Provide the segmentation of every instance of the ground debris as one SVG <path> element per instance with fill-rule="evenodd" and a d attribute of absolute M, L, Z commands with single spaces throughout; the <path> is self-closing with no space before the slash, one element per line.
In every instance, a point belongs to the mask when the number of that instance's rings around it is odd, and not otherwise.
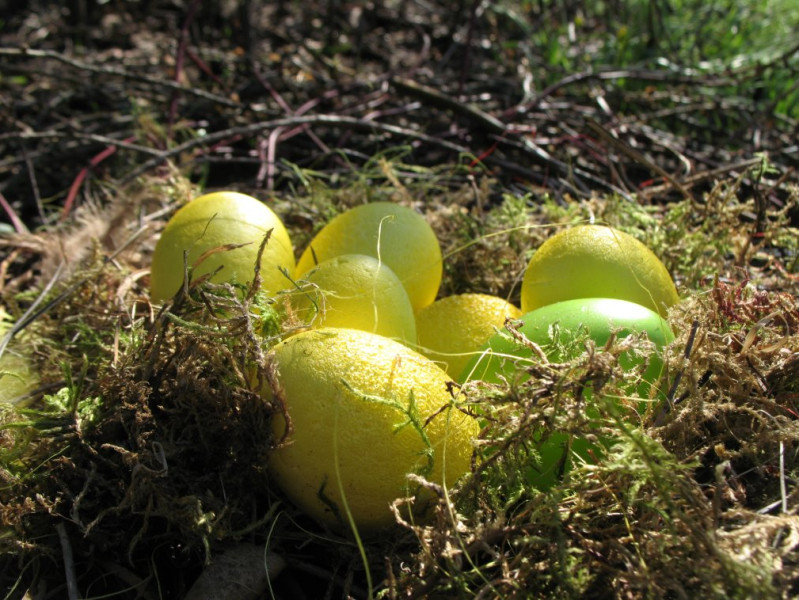
<path fill-rule="evenodd" d="M 658 59 L 686 44 L 663 26 L 667 15 L 649 12 L 638 39 L 589 3 L 453 3 L 439 2 L 340 3 L 156 2 L 35 3 L 3 13 L 0 43 L 2 115 L 0 209 L 0 301 L 15 321 L 14 342 L 23 343 L 41 380 L 22 402 L 0 410 L 0 588 L 9 597 L 61 598 L 79 589 L 85 597 L 184 598 L 204 594 L 195 586 L 238 550 L 252 557 L 259 590 L 276 598 L 790 598 L 799 595 L 799 460 L 799 185 L 796 178 L 795 47 L 760 55 L 757 64 L 703 70 Z M 262 356 L 296 325 L 280 298 L 203 281 L 185 288 L 163 310 L 148 301 L 149 255 L 168 216 L 200 190 L 234 189 L 265 199 L 287 225 L 298 250 L 332 217 L 348 207 L 379 200 L 399 201 L 425 214 L 441 241 L 446 266 L 440 295 L 471 291 L 497 294 L 517 304 L 522 273 L 534 250 L 555 231 L 579 223 L 607 223 L 635 236 L 660 256 L 677 283 L 682 301 L 667 316 L 677 338 L 664 352 L 665 374 L 641 414 L 625 392 L 640 374 L 619 368 L 619 353 L 650 351 L 634 339 L 591 347 L 569 363 L 529 365 L 525 384 L 465 385 L 470 410 L 484 419 L 471 476 L 450 491 L 429 486 L 433 502 L 429 522 L 399 521 L 391 534 L 357 542 L 322 529 L 293 508 L 270 483 L 265 459 L 274 445 L 269 420 L 282 406 L 263 401 L 260 391 L 270 378 Z M 614 444 L 545 492 L 533 488 L 525 476 L 539 436 L 558 431 Z M 614 44 L 647 38 L 647 67 L 586 62 L 601 55 L 612 64 Z M 766 80 L 788 81 L 789 89 L 763 97 Z M 597 399 L 598 413 L 587 417 L 585 396 Z"/>

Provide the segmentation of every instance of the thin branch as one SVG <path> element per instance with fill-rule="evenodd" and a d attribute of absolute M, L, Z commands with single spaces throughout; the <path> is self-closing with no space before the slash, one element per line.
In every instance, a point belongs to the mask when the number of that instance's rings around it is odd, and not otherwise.
<path fill-rule="evenodd" d="M 180 31 L 177 52 L 175 59 L 175 64 L 173 80 L 178 85 L 184 73 L 184 64 L 188 42 L 190 26 L 194 19 L 196 13 L 200 4 L 200 0 L 194 0 L 190 6 L 182 27 Z M 173 89 L 170 97 L 167 114 L 167 138 L 171 140 L 178 107 L 179 92 L 177 89 Z"/>
<path fill-rule="evenodd" d="M 73 181 L 61 212 L 60 222 L 62 222 L 67 218 L 75 203 L 79 191 L 90 170 L 100 164 L 107 158 L 115 153 L 118 148 L 116 145 L 111 144 L 92 158 L 87 166 L 82 167 L 78 174 Z M 132 137 L 122 141 L 125 142 L 136 138 Z"/>
<path fill-rule="evenodd" d="M 0 206 L 5 212 L 9 220 L 17 233 L 27 233 L 28 229 L 24 223 L 16 213 L 1 192 L 0 193 Z"/>
<path fill-rule="evenodd" d="M 622 141 L 613 136 L 607 129 L 592 119 L 587 118 L 586 123 L 589 128 L 605 142 L 609 144 L 633 160 L 641 164 L 662 177 L 679 191 L 685 198 L 693 200 L 693 196 L 688 189 L 675 179 L 663 168 L 649 160 L 645 156 Z"/>
<path fill-rule="evenodd" d="M 35 167 L 28 152 L 25 144 L 20 144 L 23 159 L 25 163 L 28 176 L 39 216 L 42 222 L 46 222 L 46 217 L 36 174 Z"/>
<path fill-rule="evenodd" d="M 672 72 L 646 69 L 614 69 L 605 71 L 595 70 L 574 73 L 565 77 L 546 88 L 528 102 L 512 107 L 506 111 L 503 116 L 507 117 L 525 113 L 536 107 L 545 99 L 565 87 L 578 83 L 594 80 L 611 80 L 626 79 L 688 85 L 698 85 L 714 87 L 721 87 L 735 84 L 730 80 L 722 78 L 703 77 L 689 72 L 682 74 L 676 74 Z"/>
<path fill-rule="evenodd" d="M 429 105 L 451 111 L 456 114 L 462 115 L 481 126 L 487 133 L 504 134 L 508 128 L 505 123 L 493 116 L 471 105 L 459 101 L 433 88 L 405 78 L 392 78 L 391 85 L 398 91 L 422 99 Z"/>
<path fill-rule="evenodd" d="M 195 148 L 209 145 L 233 137 L 254 135 L 280 127 L 291 127 L 305 125 L 322 125 L 344 127 L 350 129 L 390 134 L 436 145 L 460 154 L 470 152 L 466 148 L 439 138 L 397 126 L 351 117 L 336 115 L 310 115 L 306 116 L 296 116 L 264 121 L 233 127 L 190 140 L 160 153 L 120 179 L 123 184 L 131 181 L 150 169 L 172 158 Z"/>
<path fill-rule="evenodd" d="M 70 58 L 58 52 L 45 50 L 26 48 L 16 48 L 0 47 L 0 56 L 28 57 L 42 59 L 52 59 L 82 71 L 105 76 L 115 76 L 134 81 L 138 81 L 199 97 L 231 108 L 242 108 L 241 104 L 228 98 L 221 96 L 196 88 L 185 87 L 178 82 L 151 77 L 122 69 L 113 67 L 93 65 Z M 253 110 L 257 110 L 253 107 L 249 107 Z"/>
<path fill-rule="evenodd" d="M 20 318 L 6 333 L 0 340 L 0 358 L 2 357 L 8 345 L 15 335 L 21 331 L 44 311 L 36 311 L 38 306 L 48 295 L 59 279 L 63 270 L 64 264 L 61 263 L 53 275 L 31 305 Z"/>
<path fill-rule="evenodd" d="M 67 592 L 69 600 L 79 600 L 79 596 L 73 554 L 71 544 L 67 534 L 66 529 L 63 523 L 58 523 L 56 527 L 62 550 L 62 557 L 64 566 L 66 581 Z"/>
<path fill-rule="evenodd" d="M 108 146 L 112 146 L 119 149 L 124 149 L 155 156 L 161 155 L 162 151 L 153 148 L 132 143 L 127 141 L 135 138 L 127 138 L 122 140 L 108 136 L 74 131 L 60 131 L 53 129 L 41 131 L 28 131 L 12 132 L 0 134 L 0 142 L 11 139 L 22 140 L 63 139 L 69 139 L 89 141 Z"/>
<path fill-rule="evenodd" d="M 682 183 L 683 187 L 688 188 L 704 181 L 715 179 L 733 172 L 746 170 L 755 166 L 761 162 L 761 158 L 754 158 L 738 162 L 724 165 L 720 167 L 699 172 L 684 178 Z M 647 187 L 645 191 L 647 194 L 654 195 L 665 192 L 672 184 Z"/>

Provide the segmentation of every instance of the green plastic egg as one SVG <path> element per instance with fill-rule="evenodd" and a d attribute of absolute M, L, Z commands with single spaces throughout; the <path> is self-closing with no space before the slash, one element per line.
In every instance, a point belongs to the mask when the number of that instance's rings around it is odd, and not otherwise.
<path fill-rule="evenodd" d="M 645 333 L 656 349 L 663 348 L 675 338 L 667 322 L 657 313 L 643 306 L 624 300 L 604 298 L 583 298 L 559 302 L 541 307 L 522 316 L 519 331 L 529 340 L 540 346 L 550 362 L 563 362 L 576 358 L 586 346 L 578 342 L 590 339 L 599 347 L 603 346 L 613 334 L 621 338 L 636 333 Z M 496 383 L 505 381 L 518 383 L 530 377 L 524 367 L 526 361 L 540 360 L 530 348 L 503 330 L 491 338 L 481 354 L 469 363 L 459 378 L 464 381 L 476 379 Z M 531 467 L 530 483 L 541 490 L 551 487 L 570 466 L 574 454 L 590 461 L 602 451 L 585 440 L 556 431 L 545 438 L 539 438 L 537 450 L 539 457 Z M 663 396 L 662 391 L 654 387 L 661 374 L 664 365 L 657 351 L 646 357 L 625 352 L 619 358 L 620 367 L 627 369 L 641 368 L 647 362 L 640 379 L 626 391 L 633 398 L 639 398 L 638 408 L 644 407 L 649 399 Z M 590 417 L 597 413 L 591 408 L 591 390 L 585 390 L 586 414 Z"/>

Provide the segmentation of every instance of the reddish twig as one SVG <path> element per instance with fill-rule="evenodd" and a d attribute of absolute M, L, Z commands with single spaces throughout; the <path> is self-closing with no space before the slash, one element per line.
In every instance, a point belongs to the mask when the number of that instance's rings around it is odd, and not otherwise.
<path fill-rule="evenodd" d="M 277 129 L 269 135 L 266 153 L 264 155 L 259 146 L 259 157 L 263 161 L 257 176 L 257 182 L 260 187 L 265 180 L 268 191 L 274 189 L 274 175 L 276 148 L 278 142 L 288 139 L 301 132 L 306 133 L 315 145 L 326 154 L 331 150 L 308 125 L 302 125 L 283 136 L 284 128 Z M 307 102 L 295 111 L 290 105 L 266 78 L 262 76 L 254 63 L 251 70 L 258 81 L 287 115 L 294 116 L 302 115 L 318 104 L 322 100 L 316 99 L 312 102 Z"/>
<path fill-rule="evenodd" d="M 210 147 L 225 140 L 255 135 L 281 127 L 294 127 L 302 125 L 324 126 L 379 133 L 406 138 L 414 141 L 427 143 L 450 151 L 458 155 L 470 154 L 469 149 L 453 142 L 413 130 L 393 125 L 346 116 L 322 114 L 282 118 L 234 127 L 189 140 L 159 153 L 121 178 L 120 183 L 124 184 L 130 182 L 149 170 L 175 157 L 201 146 Z M 499 158 L 489 157 L 490 161 L 508 171 L 534 181 L 540 180 L 540 174 L 533 170 Z"/>
<path fill-rule="evenodd" d="M 78 193 L 90 169 L 95 167 L 101 163 L 107 158 L 116 152 L 118 146 L 114 145 L 107 147 L 91 159 L 88 166 L 83 167 L 73 181 L 61 212 L 59 222 L 63 222 L 67 217 L 73 208 Z M 131 137 L 124 140 L 126 142 L 133 141 L 136 137 Z"/>
<path fill-rule="evenodd" d="M 6 213 L 12 225 L 17 233 L 27 233 L 28 229 L 21 220 L 3 195 L 4 194 L 0 193 L 0 205 Z"/>
<path fill-rule="evenodd" d="M 185 53 L 202 72 L 221 87 L 225 88 L 226 87 L 223 81 L 213 71 L 206 62 L 189 47 L 185 47 Z"/>
<path fill-rule="evenodd" d="M 189 34 L 189 28 L 194 19 L 197 10 L 200 4 L 200 0 L 194 0 L 190 6 L 189 10 L 180 32 L 178 46 L 175 61 L 175 69 L 173 77 L 174 82 L 179 85 L 183 70 Z M 172 130 L 176 117 L 178 105 L 179 93 L 178 89 L 173 89 L 171 93 L 170 98 L 167 120 L 167 139 L 171 139 L 172 135 Z"/>

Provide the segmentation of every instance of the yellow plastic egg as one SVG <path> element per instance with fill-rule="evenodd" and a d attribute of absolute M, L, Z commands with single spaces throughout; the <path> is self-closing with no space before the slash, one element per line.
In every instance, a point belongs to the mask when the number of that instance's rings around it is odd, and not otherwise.
<path fill-rule="evenodd" d="M 375 202 L 350 209 L 336 216 L 318 232 L 300 257 L 297 266 L 297 276 L 301 277 L 316 265 L 330 258 L 344 254 L 362 254 L 374 257 L 391 268 L 397 275 L 405 287 L 415 312 L 435 301 L 442 278 L 443 266 L 440 246 L 434 232 L 423 216 L 410 208 L 390 202 Z"/>
<path fill-rule="evenodd" d="M 651 250 L 633 236 L 611 227 L 596 225 L 580 225 L 559 232 L 545 241 L 533 255 L 525 271 L 521 292 L 521 307 L 523 314 L 555 302 L 581 298 L 615 298 L 636 303 L 665 316 L 668 308 L 680 301 L 674 283 L 665 266 Z"/>
<path fill-rule="evenodd" d="M 166 225 L 155 247 L 151 268 L 151 298 L 156 303 L 172 298 L 184 281 L 184 253 L 187 253 L 188 266 L 193 267 L 192 278 L 212 273 L 214 282 L 227 282 L 247 285 L 253 281 L 259 248 L 265 236 L 270 235 L 261 259 L 260 268 L 263 288 L 271 292 L 276 292 L 291 285 L 281 269 L 286 270 L 289 276 L 293 275 L 295 263 L 292 245 L 289 235 L 279 217 L 262 202 L 250 196 L 236 192 L 224 191 L 203 195 L 191 201 L 176 212 Z"/>
<path fill-rule="evenodd" d="M 387 266 L 371 256 L 361 255 L 342 255 L 324 261 L 303 276 L 299 283 L 301 287 L 297 292 L 292 294 L 292 304 L 298 317 L 315 327 L 340 327 L 364 330 L 411 344 L 416 342 L 416 327 L 414 313 L 406 291 L 396 274 Z"/>
<path fill-rule="evenodd" d="M 493 334 L 502 328 L 507 318 L 518 318 L 522 312 L 511 303 L 502 298 L 488 294 L 476 293 L 465 293 L 442 298 L 424 308 L 416 315 L 417 335 L 420 352 L 439 363 L 452 378 L 458 378 L 462 373 L 466 365 L 480 350 Z"/>
<path fill-rule="evenodd" d="M 319 328 L 299 333 L 276 345 L 267 357 L 276 375 L 267 394 L 279 394 L 289 416 L 292 428 L 287 432 L 287 421 L 279 414 L 272 423 L 276 440 L 287 439 L 269 455 L 269 474 L 294 504 L 318 521 L 340 531 L 355 527 L 362 533 L 372 533 L 396 523 L 391 504 L 399 498 L 416 496 L 423 501 L 426 489 L 408 475 L 417 474 L 447 489 L 470 471 L 473 442 L 479 432 L 477 420 L 458 409 L 458 398 L 453 396 L 453 382 L 434 362 L 393 340 L 363 331 L 338 328 Z"/>

